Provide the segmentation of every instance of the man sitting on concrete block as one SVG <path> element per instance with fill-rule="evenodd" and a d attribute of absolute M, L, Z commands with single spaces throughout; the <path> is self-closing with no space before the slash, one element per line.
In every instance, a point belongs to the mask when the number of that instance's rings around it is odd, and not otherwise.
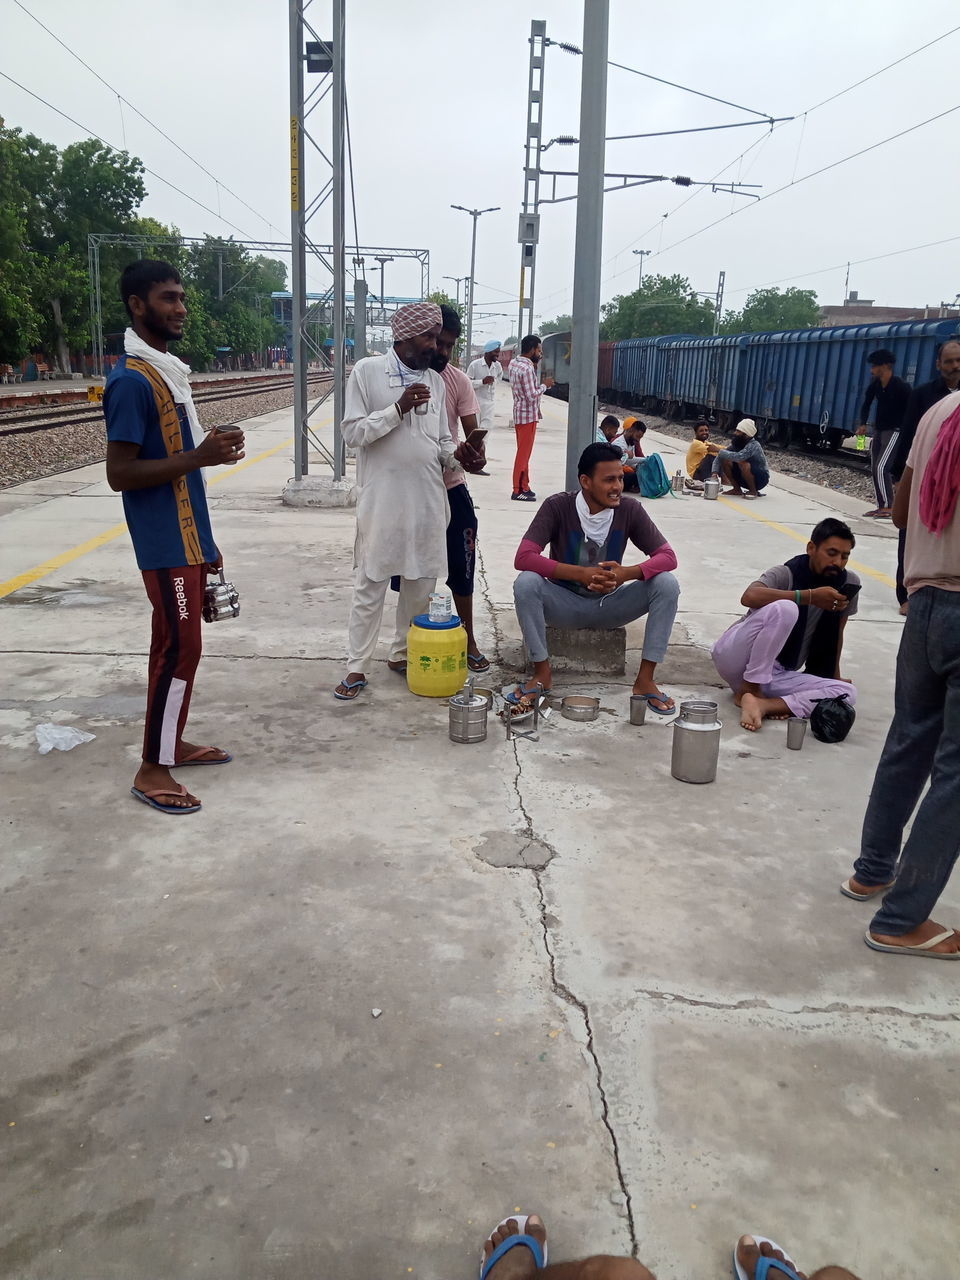
<path fill-rule="evenodd" d="M 645 698 L 653 711 L 666 717 L 675 710 L 674 700 L 660 691 L 654 679 L 655 666 L 664 659 L 677 609 L 679 584 L 671 571 L 677 567 L 676 555 L 637 500 L 623 497 L 623 467 L 621 451 L 608 443 L 593 443 L 582 452 L 578 466 L 580 491 L 553 495 L 544 502 L 520 544 L 514 563 L 520 574 L 514 584 L 516 610 L 526 647 L 535 667 L 532 681 L 519 684 L 506 700 L 526 710 L 539 684 L 548 691 L 553 680 L 546 640 L 546 625 L 570 629 L 614 629 L 647 615 L 641 664 L 632 692 Z M 637 565 L 621 564 L 629 541 L 650 558 Z M 549 557 L 542 553 L 549 544 Z"/>

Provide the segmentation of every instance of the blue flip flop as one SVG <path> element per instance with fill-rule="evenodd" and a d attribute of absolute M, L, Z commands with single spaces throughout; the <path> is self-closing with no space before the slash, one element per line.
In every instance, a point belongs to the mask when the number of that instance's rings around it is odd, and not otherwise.
<path fill-rule="evenodd" d="M 513 706 L 518 705 L 523 698 L 533 698 L 537 691 L 537 686 L 527 689 L 523 685 L 518 683 L 517 687 L 508 694 L 503 695 L 505 702 Z M 545 695 L 549 693 L 550 689 L 543 689 L 541 694 Z"/>
<path fill-rule="evenodd" d="M 516 1221 L 519 1229 L 519 1233 L 506 1239 L 496 1247 L 490 1256 L 481 1258 L 480 1280 L 485 1280 L 499 1260 L 512 1248 L 519 1245 L 527 1247 L 533 1255 L 537 1271 L 546 1266 L 548 1253 L 546 1244 L 542 1245 L 533 1237 L 523 1233 L 528 1219 L 527 1215 L 513 1214 L 496 1225 L 487 1236 L 488 1241 L 495 1231 L 510 1221 Z"/>
<path fill-rule="evenodd" d="M 344 693 L 340 693 L 334 690 L 333 695 L 336 699 L 347 701 L 354 700 L 368 683 L 365 677 L 351 682 L 345 680 L 340 682 L 348 692 Z"/>
<path fill-rule="evenodd" d="M 649 694 L 637 695 L 647 702 L 651 710 L 656 714 L 662 716 L 668 716 L 673 714 L 676 710 L 675 700 L 663 693 Z M 654 700 L 666 702 L 667 701 L 675 702 L 672 707 L 665 709 L 661 709 L 653 705 Z"/>
<path fill-rule="evenodd" d="M 186 787 L 181 786 L 176 789 L 163 789 L 146 792 L 131 786 L 131 792 L 138 800 L 159 811 L 168 814 L 177 815 L 194 813 L 200 810 L 201 805 L 183 806 L 166 805 L 159 802 L 158 797 L 165 796 L 187 796 Z"/>
<path fill-rule="evenodd" d="M 779 1280 L 782 1276 L 789 1280 L 801 1280 L 795 1269 L 786 1262 L 778 1259 L 767 1257 L 761 1255 L 756 1267 L 753 1280 Z M 734 1276 L 739 1280 L 748 1280 L 747 1274 L 737 1256 L 737 1247 L 735 1244 L 733 1255 L 733 1264 Z M 774 1249 L 785 1254 L 786 1250 L 768 1238 L 758 1235 L 751 1236 L 759 1245 L 768 1244 Z"/>

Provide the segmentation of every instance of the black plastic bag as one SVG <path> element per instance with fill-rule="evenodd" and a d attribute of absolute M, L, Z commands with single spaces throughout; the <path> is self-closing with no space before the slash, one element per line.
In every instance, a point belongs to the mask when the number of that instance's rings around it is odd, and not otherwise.
<path fill-rule="evenodd" d="M 827 743 L 840 743 L 847 737 L 854 723 L 856 716 L 855 710 L 848 700 L 847 694 L 837 697 L 821 699 L 816 704 L 810 717 L 810 727 L 813 734 L 819 741 Z"/>

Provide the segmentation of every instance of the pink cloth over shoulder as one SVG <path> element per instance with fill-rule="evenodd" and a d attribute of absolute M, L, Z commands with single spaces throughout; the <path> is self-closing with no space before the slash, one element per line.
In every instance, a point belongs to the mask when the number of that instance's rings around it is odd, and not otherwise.
<path fill-rule="evenodd" d="M 956 409 L 941 425 L 934 448 L 922 476 L 919 498 L 919 515 L 924 525 L 936 536 L 941 536 L 953 520 L 960 491 L 960 409 Z"/>

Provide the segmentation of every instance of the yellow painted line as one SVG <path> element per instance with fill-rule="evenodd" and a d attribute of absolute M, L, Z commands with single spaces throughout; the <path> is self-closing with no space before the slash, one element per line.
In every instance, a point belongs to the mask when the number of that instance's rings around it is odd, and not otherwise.
<path fill-rule="evenodd" d="M 0 600 L 121 536 L 127 529 L 126 523 L 122 522 L 98 535 L 0 584 Z M 208 486 L 217 484 L 232 477 L 241 471 L 289 447 L 293 441 L 292 436 L 282 443 L 251 458 L 216 476 L 208 482 Z"/>
<path fill-rule="evenodd" d="M 765 518 L 752 508 L 744 508 L 739 504 L 721 496 L 718 500 L 732 509 L 757 521 L 769 527 L 806 546 L 809 539 L 796 531 L 778 522 Z M 896 588 L 895 580 L 883 573 L 875 570 L 854 560 L 850 560 L 848 567 L 877 581 L 889 587 Z"/>

